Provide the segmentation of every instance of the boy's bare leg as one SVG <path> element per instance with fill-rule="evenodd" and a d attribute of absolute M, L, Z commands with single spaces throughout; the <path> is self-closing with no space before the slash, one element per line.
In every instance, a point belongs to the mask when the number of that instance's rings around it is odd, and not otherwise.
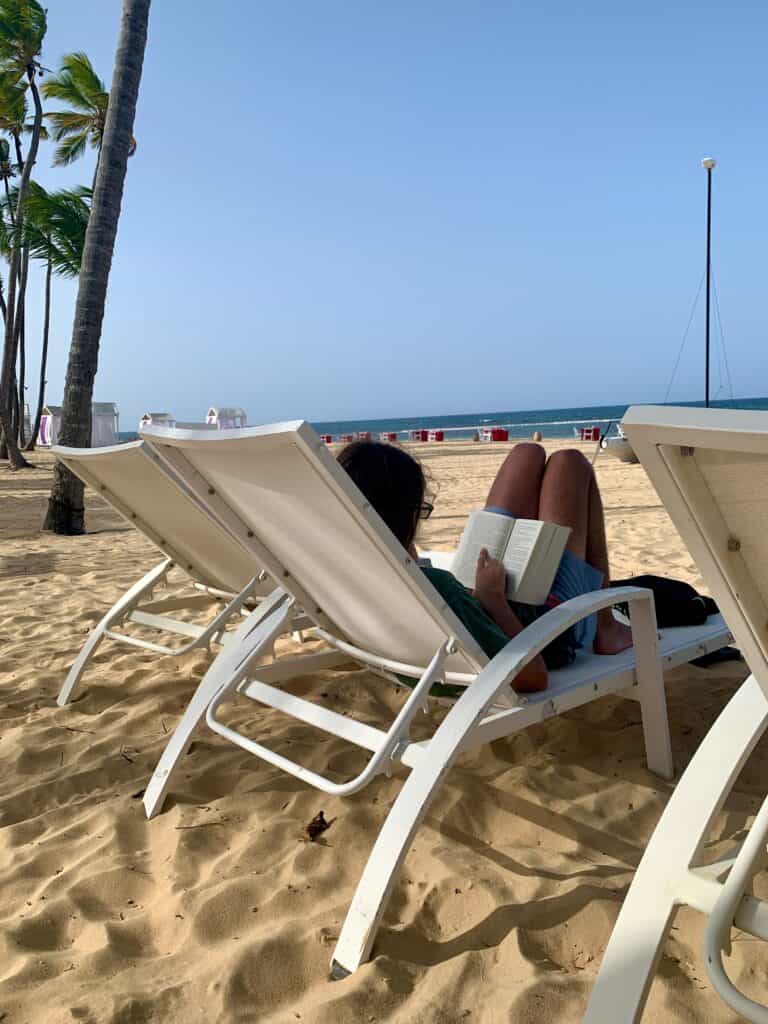
<path fill-rule="evenodd" d="M 608 586 L 609 570 L 603 509 L 598 486 L 591 466 L 581 453 L 575 450 L 563 450 L 553 454 L 547 463 L 541 488 L 538 518 L 572 528 L 567 548 L 603 573 L 603 586 Z M 632 645 L 631 630 L 614 619 L 611 609 L 599 611 L 594 650 L 600 654 L 614 654 Z"/>
<path fill-rule="evenodd" d="M 515 446 L 506 458 L 499 470 L 488 494 L 486 505 L 503 509 L 516 518 L 535 519 L 539 518 L 539 499 L 546 458 L 546 453 L 540 445 L 533 443 L 522 443 Z"/>
<path fill-rule="evenodd" d="M 541 489 L 537 518 L 571 528 L 567 545 L 568 549 L 587 562 L 587 543 L 589 531 L 589 494 L 591 478 L 591 468 L 579 451 L 569 449 L 555 452 L 547 462 Z M 603 571 L 603 565 L 595 565 L 599 570 Z"/>
<path fill-rule="evenodd" d="M 589 519 L 586 560 L 604 573 L 603 587 L 609 586 L 610 580 L 604 513 L 601 497 L 594 473 L 590 465 L 591 481 L 589 496 Z M 630 628 L 617 620 L 613 615 L 612 609 L 607 608 L 598 612 L 598 625 L 594 645 L 595 652 L 599 654 L 611 654 L 618 653 L 632 645 L 632 632 Z"/>

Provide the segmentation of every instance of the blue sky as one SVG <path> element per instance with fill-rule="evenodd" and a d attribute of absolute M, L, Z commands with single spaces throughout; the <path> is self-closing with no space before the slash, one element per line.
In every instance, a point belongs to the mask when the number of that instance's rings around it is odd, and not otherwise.
<path fill-rule="evenodd" d="M 735 395 L 768 395 L 764 241 L 768 234 L 768 96 L 764 74 L 768 10 L 756 3 L 507 3 L 436 0 L 252 2 L 232 0 L 217 7 L 186 0 L 155 0 L 135 132 L 139 147 L 129 169 L 108 298 L 95 398 L 118 401 L 125 430 L 147 409 L 168 409 L 182 419 L 201 419 L 209 402 L 243 405 L 254 423 L 301 416 L 313 420 L 538 408 L 663 399 L 704 263 L 705 174 L 698 161 L 708 152 L 719 158 L 714 183 L 714 268 Z M 83 49 L 109 82 L 120 14 L 120 0 L 51 0 L 44 64 L 55 69 L 63 53 Z M 56 282 L 48 396 L 60 400 L 70 336 L 75 285 Z M 670 396 L 683 400 L 702 396 L 703 299 Z M 49 188 L 91 181 L 92 156 L 66 170 L 50 169 L 51 148 L 42 148 L 36 176 Z M 42 279 L 31 283 L 30 361 L 36 373 Z M 712 393 L 720 386 L 716 359 Z"/>

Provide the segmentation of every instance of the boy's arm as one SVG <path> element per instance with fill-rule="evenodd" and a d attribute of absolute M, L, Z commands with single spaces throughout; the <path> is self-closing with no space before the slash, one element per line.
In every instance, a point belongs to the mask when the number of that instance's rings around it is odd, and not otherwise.
<path fill-rule="evenodd" d="M 483 548 L 478 559 L 474 595 L 487 613 L 509 638 L 517 636 L 524 628 L 508 604 L 506 596 L 506 576 L 503 564 L 489 557 L 487 550 Z M 545 689 L 547 685 L 547 667 L 540 653 L 519 673 L 512 685 L 516 692 L 537 692 Z"/>

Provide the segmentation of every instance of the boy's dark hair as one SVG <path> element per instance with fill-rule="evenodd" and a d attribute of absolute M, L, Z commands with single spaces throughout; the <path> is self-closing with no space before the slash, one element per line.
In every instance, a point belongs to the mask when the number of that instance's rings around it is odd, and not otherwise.
<path fill-rule="evenodd" d="M 359 489 L 404 547 L 408 548 L 415 536 L 420 510 L 425 497 L 426 482 L 423 470 L 419 462 L 402 449 L 392 444 L 372 441 L 355 441 L 345 446 L 337 458 Z"/>

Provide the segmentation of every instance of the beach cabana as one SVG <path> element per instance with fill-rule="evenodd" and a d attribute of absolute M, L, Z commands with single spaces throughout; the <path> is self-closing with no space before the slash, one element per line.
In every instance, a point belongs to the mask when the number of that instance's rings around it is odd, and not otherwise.
<path fill-rule="evenodd" d="M 210 729 L 255 756 L 327 794 L 341 797 L 358 791 L 397 762 L 412 769 L 380 831 L 342 927 L 333 958 L 333 974 L 343 977 L 368 958 L 387 900 L 408 847 L 459 753 L 509 735 L 606 695 L 620 693 L 639 702 L 649 768 L 668 779 L 673 769 L 662 672 L 729 642 L 730 636 L 719 616 L 701 626 L 657 632 L 652 592 L 634 587 L 602 590 L 561 603 L 514 638 L 490 661 L 306 422 L 245 429 L 229 435 L 190 431 L 170 433 L 150 428 L 145 434 L 160 465 L 170 466 L 201 508 L 228 531 L 276 581 L 275 591 L 242 624 L 206 672 L 164 751 L 143 796 L 149 818 L 160 811 L 198 726 L 205 720 Z M 269 739 L 244 735 L 218 719 L 218 707 L 236 692 L 370 752 L 370 759 L 353 778 L 328 777 L 269 748 Z M 332 708 L 299 696 L 279 684 L 315 668 L 314 658 L 335 653 L 395 682 L 409 676 L 413 685 L 391 724 L 381 728 L 354 718 L 349 707 Z M 581 651 L 572 665 L 551 673 L 546 691 L 520 696 L 511 687 L 518 673 L 555 637 L 587 615 L 621 601 L 629 603 L 635 647 L 608 658 Z M 273 650 L 275 636 L 285 631 L 294 607 L 301 608 L 326 649 L 303 657 L 278 657 L 263 668 L 257 661 Z M 438 682 L 454 686 L 455 703 L 430 739 L 413 740 L 409 727 Z M 435 567 L 450 568 L 451 553 L 428 553 Z"/>
<path fill-rule="evenodd" d="M 50 405 L 45 405 L 41 415 L 39 430 L 36 444 L 41 447 L 48 447 L 57 444 L 61 426 L 62 410 L 62 406 Z"/>
<path fill-rule="evenodd" d="M 247 416 L 244 410 L 238 407 L 224 407 L 210 406 L 206 414 L 206 424 L 213 426 L 220 430 L 235 429 L 247 427 Z"/>
<path fill-rule="evenodd" d="M 92 407 L 91 447 L 102 447 L 114 445 L 119 442 L 119 416 L 116 404 L 93 402 Z M 46 405 L 43 409 L 37 441 L 38 446 L 49 447 L 58 443 L 61 426 L 63 407 L 54 405 Z"/>
<path fill-rule="evenodd" d="M 764 793 L 751 810 L 732 808 L 738 821 L 735 847 L 713 862 L 709 844 L 717 838 L 719 816 L 750 754 L 768 728 L 768 542 L 765 535 L 768 504 L 768 413 L 739 410 L 657 407 L 633 407 L 626 414 L 621 426 L 722 612 L 752 673 L 726 705 L 689 763 L 645 849 L 608 944 L 583 1024 L 634 1024 L 641 1019 L 655 973 L 679 908 L 690 907 L 706 916 L 700 957 L 713 988 L 738 1018 L 763 1024 L 768 1020 L 763 972 L 744 971 L 732 981 L 722 959 L 730 953 L 732 937 L 743 943 L 768 938 L 768 900 L 756 897 L 765 891 L 764 880 L 755 885 L 756 875 L 764 868 L 768 826 L 768 798 Z M 721 826 L 730 833 L 730 822 Z"/>
<path fill-rule="evenodd" d="M 117 404 L 109 402 L 93 402 L 92 407 L 91 438 L 91 447 L 104 447 L 117 444 L 119 440 L 119 416 Z"/>
<path fill-rule="evenodd" d="M 141 418 L 139 422 L 139 430 L 143 430 L 146 427 L 155 425 L 167 428 L 174 428 L 176 425 L 176 419 L 172 414 L 165 412 L 146 412 Z"/>

